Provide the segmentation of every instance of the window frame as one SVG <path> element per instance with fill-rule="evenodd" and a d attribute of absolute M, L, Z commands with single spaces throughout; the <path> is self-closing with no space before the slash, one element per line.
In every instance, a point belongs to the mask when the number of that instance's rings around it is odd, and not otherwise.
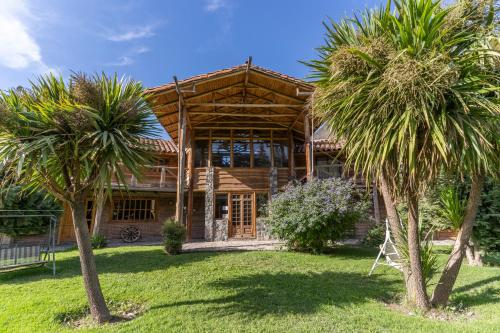
<path fill-rule="evenodd" d="M 111 202 L 110 213 L 110 217 L 109 222 L 112 223 L 156 223 L 159 221 L 158 216 L 158 209 L 157 200 L 153 198 L 135 197 L 133 198 L 113 198 Z M 123 219 L 123 218 L 127 210 L 129 214 L 133 211 L 135 216 L 139 212 L 143 212 L 146 214 L 149 210 L 153 217 L 152 219 L 136 219 L 138 218 L 130 219 Z M 123 208 L 119 209 L 124 213 L 118 213 L 118 218 L 121 214 L 122 218 L 120 219 L 114 219 L 116 206 L 117 202 L 123 202 Z M 147 201 L 151 201 L 151 209 L 144 208 L 144 209 L 141 208 L 137 209 L 137 201 L 145 201 L 145 207 L 147 207 Z M 133 201 L 135 202 L 133 210 L 130 208 L 126 209 L 124 208 L 127 201 L 131 202 Z"/>
<path fill-rule="evenodd" d="M 274 139 L 274 132 L 283 132 L 286 130 L 271 130 L 249 129 L 245 128 L 239 129 L 195 129 L 194 141 L 194 149 L 197 150 L 196 142 L 202 140 L 208 140 L 208 158 L 206 167 L 231 168 L 256 168 L 258 169 L 275 167 L 275 143 L 285 143 L 288 147 L 289 143 L 288 133 L 287 135 L 277 135 Z M 228 166 L 214 166 L 213 149 L 213 143 L 217 140 L 229 140 L 230 151 L 229 156 L 230 162 Z M 240 141 L 248 141 L 249 145 L 250 163 L 249 167 L 241 166 L 235 166 L 234 151 L 234 143 Z M 255 166 L 255 149 L 254 145 L 256 141 L 261 141 L 268 142 L 270 147 L 270 166 Z M 288 151 L 287 161 L 286 165 L 277 168 L 285 169 L 290 167 L 290 154 Z M 246 136 L 238 136 L 236 131 L 246 131 L 250 134 Z M 225 131 L 222 136 L 214 136 L 214 131 L 222 132 L 220 131 Z M 197 161 L 195 156 L 194 164 L 196 168 L 203 168 L 203 166 L 198 166 Z M 202 132 L 202 136 L 197 135 L 198 130 Z M 268 135 L 262 135 L 263 132 L 268 132 Z"/>

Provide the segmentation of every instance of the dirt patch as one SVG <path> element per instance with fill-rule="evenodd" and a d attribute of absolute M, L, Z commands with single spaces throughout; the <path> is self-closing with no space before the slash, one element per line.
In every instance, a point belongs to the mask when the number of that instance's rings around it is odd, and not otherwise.
<path fill-rule="evenodd" d="M 460 304 L 461 305 L 451 305 L 445 308 L 437 309 L 432 309 L 426 312 L 420 311 L 406 306 L 399 302 L 397 303 L 388 303 L 384 302 L 384 305 L 392 310 L 397 311 L 409 316 L 419 316 L 430 319 L 440 321 L 468 321 L 472 320 L 476 318 L 476 314 L 474 312 Z"/>
<path fill-rule="evenodd" d="M 112 325 L 121 322 L 131 320 L 141 315 L 145 311 L 145 307 L 141 304 L 128 301 L 109 301 L 107 304 L 112 316 L 110 322 L 103 325 Z M 80 328 L 88 328 L 100 326 L 94 322 L 91 316 L 88 306 L 84 307 L 84 308 L 72 310 L 67 312 L 61 313 L 56 316 L 56 321 L 64 326 L 77 329 Z"/>

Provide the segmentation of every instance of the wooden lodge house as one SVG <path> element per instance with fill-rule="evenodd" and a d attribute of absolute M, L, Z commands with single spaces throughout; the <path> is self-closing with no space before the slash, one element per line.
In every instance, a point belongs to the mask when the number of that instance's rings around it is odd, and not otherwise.
<path fill-rule="evenodd" d="M 104 206 L 100 232 L 109 239 L 122 239 L 130 241 L 160 239 L 163 223 L 168 217 L 185 223 L 188 232 L 188 240 L 203 240 L 207 241 L 237 239 L 265 239 L 269 237 L 261 217 L 261 207 L 269 200 L 270 196 L 292 180 L 306 181 L 314 177 L 323 178 L 342 175 L 342 164 L 334 159 L 340 147 L 328 140 L 311 117 L 308 100 L 314 88 L 311 84 L 284 74 L 253 65 L 250 58 L 245 64 L 181 80 L 149 89 L 154 101 L 152 109 L 172 140 L 146 139 L 158 158 L 156 165 L 144 166 L 144 177 L 139 181 L 130 175 L 127 192 L 116 188 Z M 60 224 L 58 242 L 68 242 L 74 239 L 71 216 L 66 209 Z M 92 230 L 94 224 L 95 206 L 90 199 L 88 205 L 88 226 Z M 364 234 L 373 220 L 356 226 L 357 237 Z M 378 218 L 378 196 L 374 193 L 374 217 Z"/>

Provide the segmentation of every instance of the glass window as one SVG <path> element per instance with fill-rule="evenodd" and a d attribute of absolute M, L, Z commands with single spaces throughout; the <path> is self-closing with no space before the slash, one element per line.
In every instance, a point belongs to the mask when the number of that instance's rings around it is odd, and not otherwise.
<path fill-rule="evenodd" d="M 141 199 L 131 199 L 127 200 L 114 200 L 113 203 L 112 221 L 129 222 L 139 221 L 144 222 L 151 222 L 155 220 L 155 200 Z"/>
<path fill-rule="evenodd" d="M 269 138 L 271 137 L 271 133 L 270 130 L 253 130 L 253 137 L 256 138 Z"/>
<path fill-rule="evenodd" d="M 218 167 L 230 167 L 231 165 L 230 154 L 231 156 L 231 147 L 230 140 L 216 139 L 218 140 L 212 140 L 212 162 L 213 166 Z"/>
<path fill-rule="evenodd" d="M 274 166 L 277 167 L 288 167 L 288 143 L 285 141 L 273 141 L 274 157 Z"/>
<path fill-rule="evenodd" d="M 343 169 L 343 165 L 335 159 L 333 159 L 326 157 L 316 157 L 316 163 L 315 168 L 316 176 L 320 179 L 324 179 L 328 178 L 337 177 L 337 178 L 342 177 Z"/>
<path fill-rule="evenodd" d="M 250 130 L 233 130 L 233 136 L 236 137 L 245 138 L 249 138 L 250 136 Z"/>
<path fill-rule="evenodd" d="M 234 164 L 233 162 L 234 167 L 250 167 L 250 141 L 248 140 L 235 140 L 233 144 L 233 152 Z"/>
<path fill-rule="evenodd" d="M 254 158 L 254 167 L 270 167 L 271 165 L 271 142 L 268 140 L 256 140 L 253 142 Z"/>
<path fill-rule="evenodd" d="M 197 167 L 206 167 L 208 164 L 208 154 L 209 156 L 208 145 L 209 141 L 207 140 L 197 140 L 195 141 L 194 162 L 194 166 Z"/>
<path fill-rule="evenodd" d="M 219 219 L 224 218 L 228 218 L 228 201 L 227 194 L 218 194 L 216 195 L 215 206 L 215 218 Z"/>
<path fill-rule="evenodd" d="M 268 193 L 256 193 L 256 201 L 257 217 L 266 217 L 267 215 Z"/>

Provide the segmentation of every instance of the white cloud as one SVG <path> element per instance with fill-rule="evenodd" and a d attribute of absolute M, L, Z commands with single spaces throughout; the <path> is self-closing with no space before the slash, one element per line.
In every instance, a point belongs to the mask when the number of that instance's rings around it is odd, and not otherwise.
<path fill-rule="evenodd" d="M 140 46 L 136 48 L 133 51 L 133 53 L 137 54 L 141 54 L 149 52 L 151 50 L 148 47 L 144 46 Z"/>
<path fill-rule="evenodd" d="M 145 38 L 149 37 L 154 36 L 153 26 L 147 25 L 149 26 L 136 27 L 128 30 L 115 33 L 112 33 L 107 36 L 107 39 L 116 42 L 130 41 L 131 40 Z"/>
<path fill-rule="evenodd" d="M 0 9 L 0 65 L 14 69 L 24 69 L 34 65 L 37 69 L 37 71 L 42 73 L 51 71 L 50 67 L 45 64 L 42 58 L 40 47 L 29 30 L 28 23 L 34 19 L 25 0 L 3 0 Z"/>
<path fill-rule="evenodd" d="M 119 57 L 117 61 L 106 64 L 106 65 L 111 66 L 128 66 L 133 64 L 134 62 L 135 61 L 131 58 L 127 56 L 121 56 L 123 57 Z"/>
<path fill-rule="evenodd" d="M 224 8 L 227 8 L 228 6 L 228 2 L 227 4 L 226 0 L 206 0 L 204 9 L 209 12 L 214 12 Z"/>

